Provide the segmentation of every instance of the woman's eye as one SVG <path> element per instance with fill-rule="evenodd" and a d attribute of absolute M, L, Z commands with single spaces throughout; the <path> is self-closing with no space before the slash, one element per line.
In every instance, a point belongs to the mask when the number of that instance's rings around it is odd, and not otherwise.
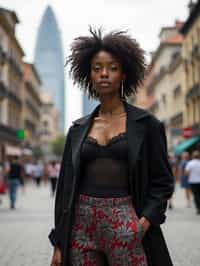
<path fill-rule="evenodd" d="M 93 70 L 97 72 L 98 70 L 99 72 L 100 68 L 99 66 L 95 66 L 94 65 Z"/>
<path fill-rule="evenodd" d="M 118 69 L 117 66 L 111 66 L 111 70 L 114 71 L 116 71 Z"/>

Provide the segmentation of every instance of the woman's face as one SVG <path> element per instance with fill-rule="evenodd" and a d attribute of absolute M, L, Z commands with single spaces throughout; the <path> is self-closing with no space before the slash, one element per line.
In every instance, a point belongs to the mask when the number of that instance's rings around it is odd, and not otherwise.
<path fill-rule="evenodd" d="M 120 89 L 122 80 L 124 79 L 124 74 L 123 74 L 121 65 L 117 59 L 111 54 L 105 51 L 99 51 L 93 58 L 91 62 L 91 80 L 93 87 L 96 91 L 96 92 L 99 96 L 100 97 L 106 94 L 119 94 Z"/>

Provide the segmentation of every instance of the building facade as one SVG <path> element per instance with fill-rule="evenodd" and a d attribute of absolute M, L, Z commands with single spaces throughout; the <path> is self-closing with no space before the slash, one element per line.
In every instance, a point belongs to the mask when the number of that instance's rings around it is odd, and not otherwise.
<path fill-rule="evenodd" d="M 171 149 L 179 142 L 182 137 L 182 129 L 184 122 L 184 108 L 185 86 L 185 80 L 183 60 L 182 61 L 181 53 L 183 38 L 179 31 L 183 24 L 183 23 L 176 21 L 175 25 L 171 27 L 166 27 L 162 28 L 159 36 L 160 38 L 160 44 L 157 50 L 153 53 L 151 62 L 144 85 L 146 89 L 146 96 L 150 99 L 146 100 L 147 104 L 147 109 L 157 117 L 165 124 L 169 148 Z"/>
<path fill-rule="evenodd" d="M 35 50 L 35 57 L 34 62 L 41 78 L 42 82 L 42 91 L 47 93 L 51 95 L 55 105 L 59 113 L 59 120 L 60 130 L 64 133 L 65 115 L 65 95 L 64 72 L 64 59 L 60 33 L 54 12 L 50 6 L 48 6 L 43 15 L 39 28 L 38 32 L 36 45 Z"/>
<path fill-rule="evenodd" d="M 6 9 L 0 8 L 0 160 L 9 155 L 19 155 L 21 151 L 20 148 L 20 142 L 17 136 L 18 130 L 22 128 L 22 119 L 21 115 L 22 109 L 22 102 L 21 98 L 22 94 L 23 74 L 23 63 L 22 59 L 24 55 L 24 53 L 17 39 L 16 40 L 15 30 L 16 26 L 19 22 L 18 18 L 15 12 Z"/>
<path fill-rule="evenodd" d="M 154 94 L 153 91 L 147 90 L 148 85 L 152 82 L 153 76 L 153 68 L 151 64 L 147 67 L 147 68 L 145 76 L 144 81 L 141 87 L 138 88 L 137 92 L 129 97 L 129 100 L 132 104 L 141 108 L 149 110 L 153 105 L 155 102 Z M 153 113 L 153 110 L 152 111 Z"/>
<path fill-rule="evenodd" d="M 190 13 L 186 21 L 181 29 L 181 32 L 184 36 L 182 55 L 184 62 L 185 71 L 186 77 L 186 97 L 185 102 L 186 106 L 184 127 L 190 132 L 188 137 L 200 136 L 200 0 L 196 4 L 190 3 Z"/>
<path fill-rule="evenodd" d="M 25 138 L 24 145 L 29 148 L 31 148 L 38 145 L 38 141 L 41 111 L 41 106 L 42 104 L 40 96 L 40 91 L 41 81 L 37 71 L 33 64 L 28 63 L 24 63 L 23 66 L 23 97 L 22 95 L 23 103 L 23 109 L 22 114 L 23 128 L 25 131 Z"/>
<path fill-rule="evenodd" d="M 40 121 L 39 136 L 39 142 L 44 154 L 44 157 L 48 160 L 52 154 L 51 145 L 54 140 L 60 135 L 59 126 L 59 114 L 55 106 L 53 101 L 52 96 L 45 92 L 41 92 L 41 98 L 42 104 Z"/>

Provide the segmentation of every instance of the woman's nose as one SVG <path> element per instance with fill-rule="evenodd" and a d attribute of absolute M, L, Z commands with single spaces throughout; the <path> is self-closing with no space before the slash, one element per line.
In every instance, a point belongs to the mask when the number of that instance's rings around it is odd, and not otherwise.
<path fill-rule="evenodd" d="M 108 70 L 105 68 L 103 68 L 101 72 L 101 76 L 104 77 L 108 77 Z"/>

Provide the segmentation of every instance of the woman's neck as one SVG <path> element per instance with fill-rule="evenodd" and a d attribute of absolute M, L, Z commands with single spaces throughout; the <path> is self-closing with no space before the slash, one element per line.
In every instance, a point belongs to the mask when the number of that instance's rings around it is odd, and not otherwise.
<path fill-rule="evenodd" d="M 101 103 L 100 109 L 100 113 L 104 115 L 110 115 L 119 114 L 123 112 L 124 111 L 124 107 L 122 101 L 119 97 L 112 97 L 114 98 L 109 97 L 105 97 L 100 99 Z"/>

